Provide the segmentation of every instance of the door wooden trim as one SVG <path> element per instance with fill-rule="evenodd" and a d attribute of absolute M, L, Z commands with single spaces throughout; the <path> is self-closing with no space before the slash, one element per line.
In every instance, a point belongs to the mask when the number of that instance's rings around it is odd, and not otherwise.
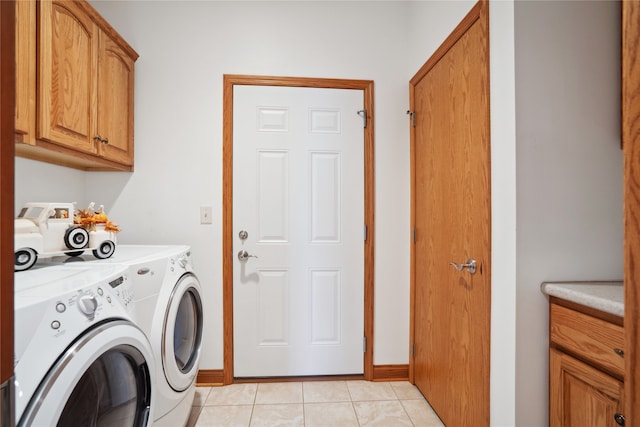
<path fill-rule="evenodd" d="M 410 103 L 410 111 L 414 111 L 415 105 L 415 87 L 424 77 L 456 43 L 476 21 L 480 19 L 482 10 L 488 8 L 488 5 L 483 8 L 484 2 L 480 1 L 473 7 L 453 31 L 418 71 L 410 81 L 409 87 Z M 410 357 L 409 370 L 409 381 L 414 383 L 414 368 L 413 347 L 415 340 L 415 288 L 416 274 L 415 241 L 411 240 L 410 270 L 410 344 L 409 353 Z M 415 209 L 415 190 L 416 184 L 415 179 L 416 173 L 415 156 L 416 158 L 415 148 L 416 140 L 415 127 L 410 127 L 410 157 L 411 161 L 410 168 L 411 191 L 410 195 L 411 199 L 411 212 L 410 221 L 412 230 L 415 230 L 416 224 Z M 483 14 L 488 21 L 488 11 Z M 488 22 L 486 22 L 486 25 L 488 29 Z M 487 52 L 489 48 L 487 45 Z"/>
<path fill-rule="evenodd" d="M 235 85 L 248 85 L 302 87 L 364 90 L 364 106 L 367 116 L 367 125 L 364 131 L 364 186 L 364 214 L 368 232 L 364 247 L 364 332 L 366 339 L 366 350 L 364 354 L 364 379 L 372 380 L 373 374 L 374 259 L 375 226 L 374 217 L 374 126 L 373 80 L 363 80 L 260 76 L 246 75 L 223 75 L 223 210 L 222 214 L 223 230 L 222 244 L 223 262 L 223 326 L 224 384 L 234 383 L 233 324 L 233 212 L 233 178 L 233 89 Z"/>
<path fill-rule="evenodd" d="M 622 1 L 622 138 L 624 154 L 624 295 L 625 305 L 624 320 L 626 348 L 624 352 L 630 356 L 625 358 L 625 413 L 627 425 L 639 425 L 640 415 L 640 381 L 638 377 L 640 370 L 640 307 L 640 267 L 636 266 L 640 255 L 640 185 L 637 178 L 640 173 L 640 55 L 638 51 L 640 44 L 640 3 L 636 1 Z"/>
<path fill-rule="evenodd" d="M 14 99 L 15 89 L 15 1 L 0 1 L 0 49 L 2 53 L 0 65 L 0 134 L 0 212 L 0 274 L 0 424 L 14 425 L 13 391 L 14 343 L 14 267 L 11 262 L 14 258 L 13 249 L 14 221 L 14 149 L 15 103 Z"/>

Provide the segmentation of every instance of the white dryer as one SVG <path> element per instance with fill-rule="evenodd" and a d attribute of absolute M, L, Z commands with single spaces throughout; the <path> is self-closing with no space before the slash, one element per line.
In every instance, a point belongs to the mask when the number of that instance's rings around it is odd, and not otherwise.
<path fill-rule="evenodd" d="M 183 245 L 118 245 L 112 258 L 97 261 L 94 257 L 56 258 L 54 262 L 66 261 L 66 265 L 73 265 L 115 264 L 127 266 L 133 285 L 135 296 L 136 322 L 149 338 L 156 363 L 156 379 L 152 399 L 155 409 L 154 426 L 183 426 L 187 423 L 195 392 L 195 381 L 198 373 L 204 321 L 203 316 L 202 292 L 200 284 L 192 269 L 190 247 Z"/>
<path fill-rule="evenodd" d="M 81 425 L 132 426 L 150 426 L 154 418 L 154 408 L 151 396 L 155 380 L 155 364 L 152 349 L 146 336 L 133 322 L 134 309 L 130 279 L 125 267 L 114 265 L 88 267 L 48 266 L 15 274 L 15 362 L 16 422 L 18 426 L 77 426 Z"/>

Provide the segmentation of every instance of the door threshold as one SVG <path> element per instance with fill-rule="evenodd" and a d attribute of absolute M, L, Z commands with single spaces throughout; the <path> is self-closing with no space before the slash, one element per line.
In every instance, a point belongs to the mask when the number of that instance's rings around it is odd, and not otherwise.
<path fill-rule="evenodd" d="M 365 379 L 364 374 L 352 374 L 348 375 L 330 375 L 308 376 L 297 376 L 275 377 L 250 377 L 234 378 L 232 382 L 236 384 L 245 383 L 263 383 L 286 382 L 300 382 L 323 381 L 332 381 L 363 380 Z"/>

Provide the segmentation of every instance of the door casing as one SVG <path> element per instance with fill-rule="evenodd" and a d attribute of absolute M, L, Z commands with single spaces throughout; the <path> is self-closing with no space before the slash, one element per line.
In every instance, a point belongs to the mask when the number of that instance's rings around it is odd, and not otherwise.
<path fill-rule="evenodd" d="M 324 78 L 280 77 L 245 75 L 223 75 L 223 210 L 222 214 L 223 230 L 222 246 L 223 260 L 223 343 L 224 364 L 223 381 L 225 385 L 234 383 L 233 349 L 233 186 L 233 87 L 239 85 L 281 86 L 363 90 L 366 119 L 366 126 L 364 130 L 364 214 L 367 231 L 367 237 L 364 246 L 364 327 L 365 343 L 363 380 L 373 380 L 373 346 L 374 239 L 375 235 L 374 212 L 374 129 L 373 80 L 328 79 Z"/>

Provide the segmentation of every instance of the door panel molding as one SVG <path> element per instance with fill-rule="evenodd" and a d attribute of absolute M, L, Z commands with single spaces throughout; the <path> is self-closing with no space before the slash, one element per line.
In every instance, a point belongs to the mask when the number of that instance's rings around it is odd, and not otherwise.
<path fill-rule="evenodd" d="M 373 81 L 367 80 L 259 76 L 251 75 L 223 75 L 223 206 L 222 210 L 223 234 L 222 240 L 223 266 L 223 328 L 224 384 L 234 383 L 233 324 L 233 185 L 233 88 L 237 85 L 279 86 L 363 90 L 367 126 L 364 130 L 364 216 L 368 231 L 364 247 L 364 332 L 366 339 L 366 347 L 364 355 L 364 379 L 369 380 L 373 379 L 373 361 L 374 247 L 375 237 L 374 214 L 374 126 Z"/>

